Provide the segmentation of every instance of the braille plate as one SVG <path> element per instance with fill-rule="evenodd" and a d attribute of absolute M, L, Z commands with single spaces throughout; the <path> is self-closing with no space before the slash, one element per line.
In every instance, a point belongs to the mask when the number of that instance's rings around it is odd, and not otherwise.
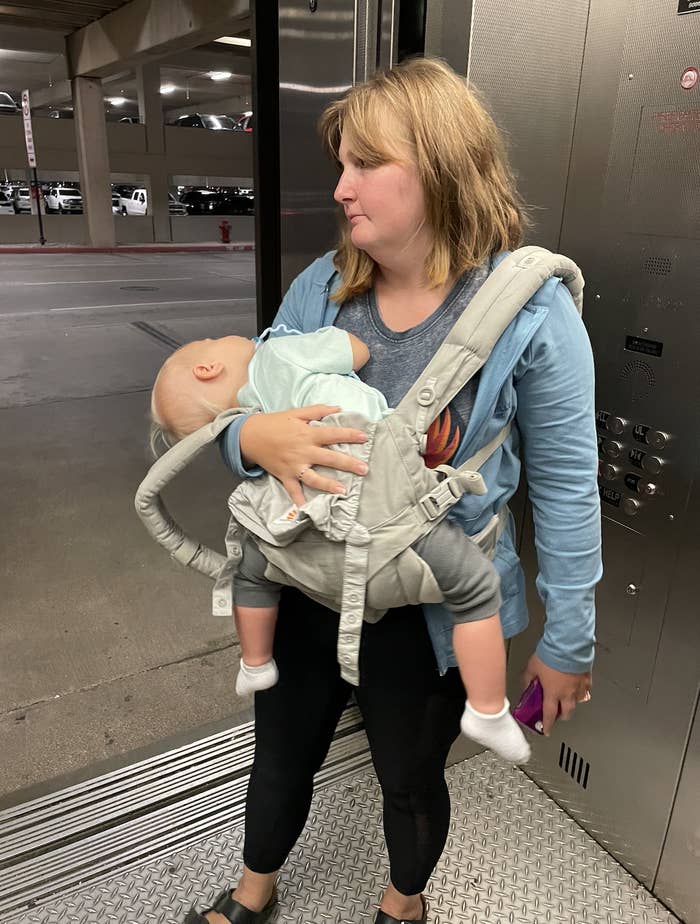
<path fill-rule="evenodd" d="M 431 924 L 599 924 L 669 924 L 678 920 L 643 888 L 524 774 L 487 753 L 451 767 L 447 773 L 453 806 L 448 844 L 428 889 Z M 279 909 L 271 920 L 280 924 L 349 924 L 372 921 L 388 871 L 382 835 L 380 792 L 372 772 L 366 771 L 317 791 L 307 827 L 281 875 Z M 181 921 L 191 904 L 203 908 L 225 882 L 234 882 L 241 868 L 242 827 L 234 826 L 153 862 L 53 898 L 36 908 L 3 920 L 18 924 L 135 924 Z"/>

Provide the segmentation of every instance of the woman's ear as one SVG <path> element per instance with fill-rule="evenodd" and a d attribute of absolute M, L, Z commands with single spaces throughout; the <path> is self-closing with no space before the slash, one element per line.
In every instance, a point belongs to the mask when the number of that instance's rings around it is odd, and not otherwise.
<path fill-rule="evenodd" d="M 215 379 L 217 377 L 221 374 L 224 368 L 223 363 L 217 361 L 207 363 L 199 363 L 193 367 L 193 372 L 196 378 L 203 381 Z"/>

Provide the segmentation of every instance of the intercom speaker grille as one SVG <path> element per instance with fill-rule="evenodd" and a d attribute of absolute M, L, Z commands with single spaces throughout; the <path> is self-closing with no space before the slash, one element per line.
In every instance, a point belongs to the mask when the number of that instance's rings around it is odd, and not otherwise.
<path fill-rule="evenodd" d="M 563 741 L 560 748 L 559 763 L 560 768 L 570 775 L 573 780 L 584 789 L 587 789 L 590 772 L 590 764 L 569 746 Z"/>
<path fill-rule="evenodd" d="M 639 360 L 634 360 L 627 363 L 620 372 L 619 378 L 626 386 L 632 401 L 638 401 L 647 397 L 655 386 L 656 382 L 654 371 L 648 364 Z"/>
<path fill-rule="evenodd" d="M 643 266 L 644 271 L 650 275 L 663 276 L 668 276 L 672 270 L 672 261 L 669 257 L 655 256 L 650 256 L 644 261 Z"/>

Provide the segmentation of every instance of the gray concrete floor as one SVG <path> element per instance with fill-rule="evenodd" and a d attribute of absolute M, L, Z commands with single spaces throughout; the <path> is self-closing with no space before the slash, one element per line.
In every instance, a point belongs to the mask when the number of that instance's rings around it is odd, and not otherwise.
<path fill-rule="evenodd" d="M 254 254 L 203 253 L 199 254 L 86 254 L 4 255 L 0 264 L 0 484 L 0 805 L 7 805 L 118 763 L 170 741 L 199 736 L 204 728 L 250 713 L 250 702 L 238 700 L 232 690 L 238 649 L 229 621 L 211 616 L 210 582 L 174 564 L 147 536 L 133 510 L 133 494 L 147 467 L 147 419 L 150 385 L 171 344 L 199 337 L 255 333 Z M 221 548 L 231 477 L 214 451 L 182 476 L 167 498 L 177 518 L 208 543 Z"/>

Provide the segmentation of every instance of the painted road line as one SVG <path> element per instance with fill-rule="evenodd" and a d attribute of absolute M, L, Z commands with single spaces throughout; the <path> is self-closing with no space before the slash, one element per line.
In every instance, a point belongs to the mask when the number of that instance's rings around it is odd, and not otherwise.
<path fill-rule="evenodd" d="M 129 308 L 189 304 L 199 306 L 208 304 L 221 303 L 254 302 L 257 300 L 253 297 L 247 297 L 239 298 L 227 297 L 229 298 L 211 299 L 203 300 L 199 299 L 173 300 L 155 301 L 136 303 L 125 302 L 114 304 L 50 308 L 46 310 L 55 313 L 76 311 L 97 310 L 113 308 Z M 13 316 L 18 317 L 26 316 L 18 313 Z M 0 319 L 9 315 L 0 314 Z"/>

